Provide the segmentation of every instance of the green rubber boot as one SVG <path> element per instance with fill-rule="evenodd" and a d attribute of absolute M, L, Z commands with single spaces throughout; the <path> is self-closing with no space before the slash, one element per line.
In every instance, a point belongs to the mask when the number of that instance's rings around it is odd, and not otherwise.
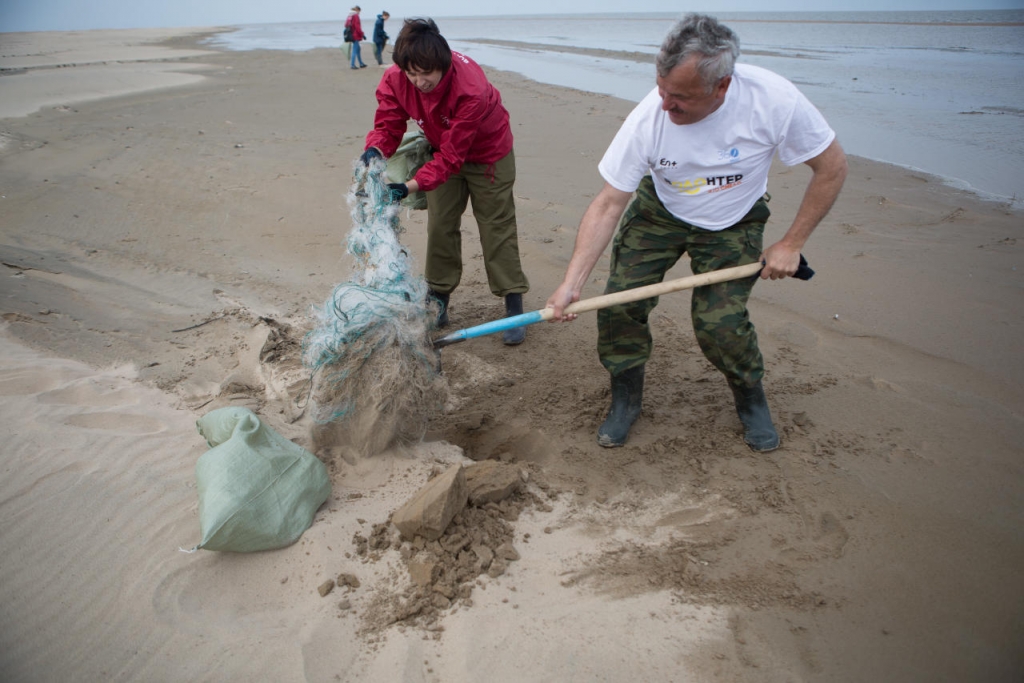
<path fill-rule="evenodd" d="M 512 317 L 520 315 L 523 313 L 522 293 L 512 293 L 505 296 L 506 317 Z M 503 344 L 512 346 L 521 344 L 525 340 L 526 332 L 525 327 L 517 327 L 503 331 Z"/>
<path fill-rule="evenodd" d="M 755 452 L 769 452 L 778 448 L 780 444 L 780 438 L 773 424 L 762 384 L 759 380 L 755 385 L 748 387 L 740 387 L 730 384 L 735 400 L 737 413 L 744 427 L 745 432 L 744 439 L 748 446 Z"/>
<path fill-rule="evenodd" d="M 625 444 L 632 425 L 640 415 L 644 380 L 644 366 L 640 365 L 611 378 L 611 405 L 606 419 L 599 429 L 597 437 L 598 444 L 606 448 L 619 447 Z"/>
<path fill-rule="evenodd" d="M 449 326 L 449 317 L 448 313 L 449 305 L 450 293 L 440 293 L 430 289 L 428 292 L 428 302 L 432 298 L 438 301 L 440 305 L 440 311 L 436 320 L 436 328 L 441 329 Z"/>

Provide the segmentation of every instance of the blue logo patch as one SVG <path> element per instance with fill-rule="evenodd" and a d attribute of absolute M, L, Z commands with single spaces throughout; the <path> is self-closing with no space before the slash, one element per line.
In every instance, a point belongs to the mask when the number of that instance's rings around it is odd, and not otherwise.
<path fill-rule="evenodd" d="M 739 159 L 740 153 L 738 148 L 734 147 L 730 149 L 719 150 L 718 155 L 718 160 L 727 162 L 728 163 L 736 163 Z"/>

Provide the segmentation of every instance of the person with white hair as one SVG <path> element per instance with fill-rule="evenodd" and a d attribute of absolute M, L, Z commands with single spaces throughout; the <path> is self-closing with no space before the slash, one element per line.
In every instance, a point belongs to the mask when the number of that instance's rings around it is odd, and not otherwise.
<path fill-rule="evenodd" d="M 760 279 L 787 278 L 797 273 L 804 244 L 837 199 L 848 171 L 845 154 L 823 116 L 791 82 L 768 70 L 737 62 L 740 41 L 733 31 L 708 15 L 690 14 L 677 23 L 664 40 L 656 60 L 656 85 L 625 120 L 597 167 L 606 182 L 583 215 L 565 277 L 547 301 L 556 321 L 577 318 L 563 309 L 578 299 L 595 265 L 614 236 L 606 294 L 657 283 L 685 253 L 695 274 L 761 262 Z M 774 451 L 780 444 L 763 389 L 764 363 L 746 305 L 758 276 L 694 288 L 690 313 L 697 341 L 706 358 L 727 378 L 748 446 L 756 452 Z M 641 411 L 645 365 L 653 348 L 648 319 L 657 302 L 656 297 L 598 310 L 598 354 L 611 379 L 611 407 L 597 434 L 598 444 L 607 447 L 623 446 Z M 785 165 L 807 164 L 813 172 L 801 204 L 782 238 L 764 249 L 762 243 L 770 197 L 766 192 L 770 166 L 775 156 Z"/>

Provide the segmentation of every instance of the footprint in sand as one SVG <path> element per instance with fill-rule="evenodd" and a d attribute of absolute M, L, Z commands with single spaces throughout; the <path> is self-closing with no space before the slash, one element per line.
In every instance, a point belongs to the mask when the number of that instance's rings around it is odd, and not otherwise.
<path fill-rule="evenodd" d="M 715 495 L 706 498 L 698 503 L 680 508 L 667 513 L 660 517 L 655 523 L 655 527 L 673 527 L 681 529 L 730 519 L 736 517 L 736 510 L 726 503 L 728 502 Z"/>
<path fill-rule="evenodd" d="M 825 512 L 820 516 L 816 540 L 821 547 L 833 557 L 841 557 L 850 538 L 849 534 L 836 515 L 830 512 Z"/>

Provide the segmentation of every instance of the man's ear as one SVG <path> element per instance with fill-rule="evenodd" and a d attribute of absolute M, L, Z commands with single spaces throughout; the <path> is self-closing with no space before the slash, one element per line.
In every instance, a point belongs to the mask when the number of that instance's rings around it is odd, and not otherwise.
<path fill-rule="evenodd" d="M 722 78 L 716 86 L 715 91 L 716 97 L 724 97 L 725 93 L 727 92 L 728 88 L 731 83 L 732 76 L 729 75 Z"/>

